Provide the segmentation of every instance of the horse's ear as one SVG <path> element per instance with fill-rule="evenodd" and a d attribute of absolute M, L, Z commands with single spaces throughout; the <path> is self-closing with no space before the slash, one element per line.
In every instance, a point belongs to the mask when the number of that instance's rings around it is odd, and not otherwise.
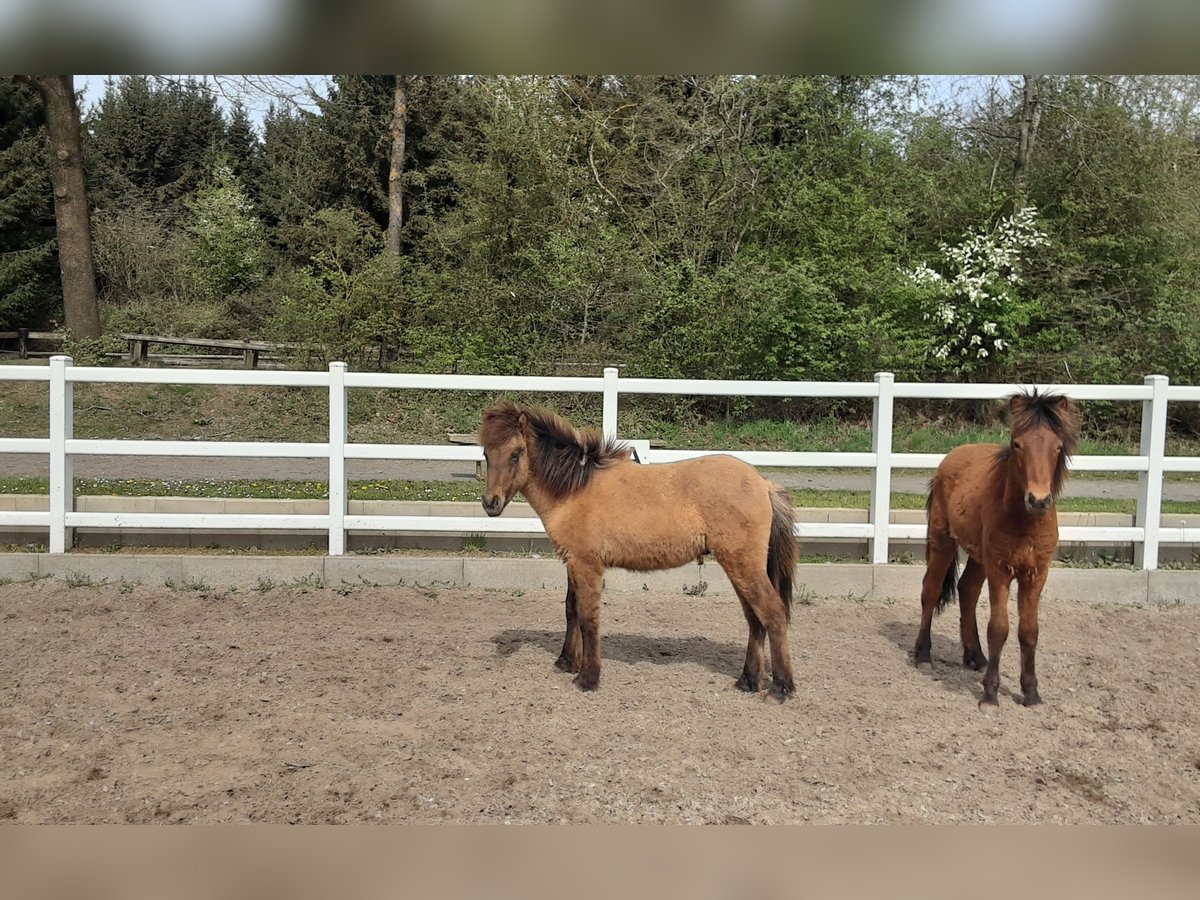
<path fill-rule="evenodd" d="M 1066 395 L 1060 395 L 1055 402 L 1055 406 L 1064 429 L 1069 433 L 1078 433 L 1080 426 L 1080 413 L 1079 408 L 1075 401 Z"/>
<path fill-rule="evenodd" d="M 1006 401 L 1003 408 L 1007 421 L 1011 422 L 1016 415 L 1025 407 L 1028 401 L 1027 395 L 1021 393 L 1017 393 L 1010 396 Z"/>

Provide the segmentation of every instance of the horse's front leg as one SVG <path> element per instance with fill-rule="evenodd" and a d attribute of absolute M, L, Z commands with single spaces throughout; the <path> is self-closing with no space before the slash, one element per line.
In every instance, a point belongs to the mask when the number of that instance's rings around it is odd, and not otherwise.
<path fill-rule="evenodd" d="M 580 631 L 578 621 L 576 594 L 574 584 L 568 571 L 567 588 L 565 603 L 566 629 L 564 641 L 561 653 L 555 664 L 556 668 L 565 672 L 578 672 L 580 667 L 581 647 Z"/>
<path fill-rule="evenodd" d="M 983 696 L 979 703 L 980 707 L 998 705 L 999 669 L 1001 652 L 1009 634 L 1008 601 L 1012 576 L 1006 572 L 996 570 L 988 573 L 988 582 L 990 606 L 990 614 L 987 633 L 989 647 L 987 667 L 983 681 Z"/>
<path fill-rule="evenodd" d="M 570 563 L 568 570 L 569 578 L 574 587 L 576 602 L 576 616 L 582 651 L 575 683 L 584 691 L 593 690 L 598 686 L 601 666 L 599 625 L 600 617 L 603 567 L 591 567 L 584 564 Z"/>
<path fill-rule="evenodd" d="M 1027 706 L 1037 705 L 1041 702 L 1035 670 L 1035 654 L 1038 637 L 1038 612 L 1041 592 L 1047 579 L 1048 568 L 1043 567 L 1018 576 L 1018 635 L 1021 657 L 1021 668 L 1020 683 L 1023 695 L 1023 704 Z"/>

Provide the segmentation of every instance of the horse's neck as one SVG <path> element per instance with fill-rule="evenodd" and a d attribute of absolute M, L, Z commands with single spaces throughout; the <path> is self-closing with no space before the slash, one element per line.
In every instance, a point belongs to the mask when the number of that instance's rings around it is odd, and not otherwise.
<path fill-rule="evenodd" d="M 536 473 L 531 473 L 530 477 L 521 490 L 521 492 L 539 517 L 543 518 L 557 506 L 559 501 L 554 498 L 546 489 Z"/>

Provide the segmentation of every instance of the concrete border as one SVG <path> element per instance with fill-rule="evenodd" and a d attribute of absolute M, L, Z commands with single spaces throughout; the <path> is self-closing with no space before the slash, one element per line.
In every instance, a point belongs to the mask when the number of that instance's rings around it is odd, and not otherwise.
<path fill-rule="evenodd" d="M 247 589 L 298 583 L 339 585 L 455 585 L 498 590 L 565 589 L 565 572 L 557 559 L 472 556 L 287 556 L 172 554 L 90 554 L 0 553 L 0 580 L 21 581 L 47 577 L 76 582 L 120 582 Z M 1054 567 L 1044 592 L 1048 600 L 1096 603 L 1163 605 L 1200 602 L 1200 572 L 1193 570 L 1157 570 L 1152 572 L 1114 568 L 1096 569 Z M 916 603 L 924 570 L 920 565 L 827 564 L 801 564 L 796 571 L 797 596 L 890 599 Z M 732 588 L 720 567 L 712 562 L 645 574 L 611 569 L 606 575 L 606 591 L 636 591 L 683 596 L 732 594 Z"/>
<path fill-rule="evenodd" d="M 277 530 L 225 532 L 182 528 L 158 529 L 78 528 L 73 529 L 74 546 L 107 550 L 115 546 L 190 549 L 236 548 L 253 552 L 326 550 L 326 532 Z M 328 501 L 219 498 L 139 497 L 85 495 L 75 498 L 75 509 L 80 512 L 324 515 L 327 511 Z M 353 530 L 346 533 L 346 546 L 351 552 L 378 549 L 424 549 L 451 553 L 479 546 L 490 551 L 553 554 L 553 546 L 544 534 L 517 532 L 491 532 L 487 533 Z M 350 500 L 347 508 L 350 515 L 449 515 L 481 518 L 485 515 L 478 502 L 446 501 L 378 501 Z M 1055 557 L 1062 560 L 1093 561 L 1109 559 L 1130 563 L 1134 558 L 1134 542 L 1101 543 L 1061 542 Z M 803 552 L 843 560 L 866 560 L 867 538 L 803 538 Z M 797 507 L 797 522 L 865 524 L 867 510 L 846 508 Z M 1059 521 L 1062 526 L 1130 526 L 1134 518 L 1131 514 L 1060 512 Z M 0 544 L 45 544 L 46 527 L 0 525 Z M 0 521 L 6 511 L 47 511 L 47 495 L 0 495 Z M 1200 544 L 1162 544 L 1159 555 L 1160 564 L 1191 563 L 1200 558 Z M 893 559 L 920 561 L 924 558 L 924 539 L 891 539 L 890 554 Z M 1162 527 L 1194 527 L 1200 524 L 1200 515 L 1163 514 Z M 891 510 L 890 522 L 902 524 L 924 524 L 923 510 Z M 505 511 L 510 516 L 526 518 L 534 516 L 527 504 L 517 501 Z"/>

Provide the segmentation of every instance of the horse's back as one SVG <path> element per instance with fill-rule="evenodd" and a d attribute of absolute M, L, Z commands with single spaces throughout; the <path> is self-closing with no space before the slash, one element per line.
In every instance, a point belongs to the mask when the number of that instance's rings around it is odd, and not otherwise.
<path fill-rule="evenodd" d="M 648 570 L 682 564 L 702 553 L 735 543 L 759 545 L 765 555 L 772 517 L 769 483 L 754 467 L 731 456 L 711 455 L 674 463 L 647 465 L 622 461 L 597 472 L 588 490 L 582 493 L 570 519 L 579 526 L 586 524 L 586 535 L 575 531 L 576 547 L 591 545 L 609 566 Z"/>
<path fill-rule="evenodd" d="M 715 515 L 735 513 L 744 509 L 759 512 L 764 501 L 769 505 L 769 484 L 753 466 L 734 457 L 725 455 L 709 455 L 679 462 L 644 466 L 636 463 L 618 463 L 596 480 L 596 489 L 648 508 L 662 509 L 677 515 L 698 515 L 707 520 Z"/>

